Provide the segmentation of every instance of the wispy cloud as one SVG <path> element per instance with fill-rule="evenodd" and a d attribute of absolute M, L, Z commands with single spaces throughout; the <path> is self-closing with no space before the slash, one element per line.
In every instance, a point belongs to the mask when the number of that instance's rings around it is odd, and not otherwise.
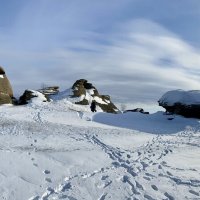
<path fill-rule="evenodd" d="M 76 79 L 85 78 L 92 82 L 104 93 L 108 93 L 115 97 L 128 101 L 137 102 L 156 102 L 159 97 L 167 90 L 180 88 L 185 89 L 200 89 L 199 77 L 200 53 L 198 49 L 192 46 L 182 38 L 159 23 L 152 20 L 155 16 L 154 12 L 150 18 L 139 18 L 139 13 L 131 17 L 129 12 L 125 17 L 120 13 L 129 10 L 127 6 L 133 2 L 128 0 L 113 6 L 113 1 L 109 2 L 105 1 L 96 1 L 90 4 L 88 0 L 83 4 L 79 1 L 63 1 L 59 4 L 55 4 L 53 0 L 29 1 L 22 6 L 12 26 L 8 28 L 0 28 L 0 40 L 1 44 L 0 53 L 1 64 L 5 67 L 13 85 L 16 94 L 22 93 L 25 88 L 36 88 L 40 87 L 42 83 L 51 84 L 58 84 L 63 89 L 70 87 Z"/>

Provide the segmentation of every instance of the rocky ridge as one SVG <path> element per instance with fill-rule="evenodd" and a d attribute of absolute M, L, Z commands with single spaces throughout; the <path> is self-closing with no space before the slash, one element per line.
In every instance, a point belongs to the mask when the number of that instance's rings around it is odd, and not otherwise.
<path fill-rule="evenodd" d="M 70 98 L 74 100 L 75 104 L 86 105 L 90 105 L 93 100 L 95 101 L 97 106 L 98 106 L 105 112 L 112 113 L 116 113 L 119 111 L 117 107 L 112 103 L 109 95 L 103 95 L 99 94 L 98 90 L 90 83 L 87 80 L 83 79 L 78 79 L 73 85 L 71 89 L 72 89 L 72 94 Z"/>

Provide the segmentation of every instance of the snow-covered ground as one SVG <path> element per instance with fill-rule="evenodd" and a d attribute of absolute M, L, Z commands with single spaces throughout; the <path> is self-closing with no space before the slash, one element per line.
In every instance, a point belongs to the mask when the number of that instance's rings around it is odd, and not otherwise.
<path fill-rule="evenodd" d="M 166 115 L 160 112 L 149 115 L 138 113 L 112 114 L 100 113 L 91 113 L 88 108 L 75 105 L 67 101 L 61 100 L 48 103 L 33 103 L 29 105 L 16 107 L 7 105 L 0 107 L 0 123 L 1 127 L 0 142 L 0 200 L 56 200 L 60 199 L 75 200 L 132 200 L 140 200 L 145 199 L 149 200 L 200 199 L 200 127 L 199 120 Z"/>

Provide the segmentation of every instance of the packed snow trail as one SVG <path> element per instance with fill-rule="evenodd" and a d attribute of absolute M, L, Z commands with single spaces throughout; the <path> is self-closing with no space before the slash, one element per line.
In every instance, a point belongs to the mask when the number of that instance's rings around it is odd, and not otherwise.
<path fill-rule="evenodd" d="M 98 137 L 94 135 L 90 137 L 86 134 L 85 137 L 89 142 L 93 143 L 102 149 L 112 161 L 110 166 L 96 170 L 90 173 L 82 174 L 67 179 L 61 184 L 62 186 L 69 185 L 72 187 L 67 187 L 66 191 L 62 190 L 53 189 L 51 195 L 49 195 L 49 199 L 61 199 L 65 197 L 69 199 L 73 197 L 72 199 L 129 199 L 171 199 L 169 200 L 178 199 L 196 199 L 200 198 L 199 187 L 200 189 L 200 177 L 199 170 L 194 168 L 179 168 L 179 166 L 175 167 L 166 162 L 164 158 L 173 154 L 174 151 L 177 151 L 177 147 L 173 144 L 186 148 L 185 145 L 189 139 L 183 141 L 183 137 L 185 138 L 186 134 L 193 134 L 194 137 L 199 136 L 199 133 L 194 134 L 194 132 L 185 132 L 180 134 L 177 136 L 156 136 L 151 141 L 131 152 L 131 151 L 124 150 L 107 145 L 98 139 Z M 76 186 L 80 183 L 88 185 L 87 192 L 93 190 L 92 195 L 97 194 L 101 191 L 100 197 L 92 196 L 88 195 L 88 193 L 82 193 L 79 189 L 77 193 Z M 187 179 L 185 174 L 193 174 L 193 178 Z M 184 196 L 179 195 L 179 191 L 184 191 Z M 195 142 L 199 143 L 199 139 Z"/>
<path fill-rule="evenodd" d="M 177 129 L 171 125 L 176 125 L 176 119 L 179 124 L 178 128 L 179 131 L 172 134 L 157 134 L 152 134 L 140 132 L 141 126 L 134 130 L 115 127 L 92 122 L 92 115 L 83 111 L 76 112 L 58 105 L 52 104 L 46 106 L 10 107 L 1 108 L 0 117 L 1 130 L 0 139 L 0 155 L 1 159 L 0 172 L 0 199 L 7 200 L 54 200 L 62 199 L 77 200 L 86 199 L 88 200 L 125 199 L 129 200 L 134 199 L 148 199 L 146 200 L 159 199 L 179 200 L 188 199 L 200 199 L 200 135 L 198 122 L 195 120 L 177 118 L 170 124 L 166 117 L 158 114 L 158 120 L 157 125 L 162 132 L 161 124 L 167 123 L 169 133 Z M 156 122 L 156 115 L 147 117 L 143 115 L 134 114 L 128 116 L 136 123 L 142 123 L 145 127 L 145 120 L 152 120 L 152 124 Z M 115 115 L 111 117 L 119 116 L 119 119 L 123 122 L 122 115 Z M 153 131 L 155 127 L 149 127 L 149 133 Z"/>

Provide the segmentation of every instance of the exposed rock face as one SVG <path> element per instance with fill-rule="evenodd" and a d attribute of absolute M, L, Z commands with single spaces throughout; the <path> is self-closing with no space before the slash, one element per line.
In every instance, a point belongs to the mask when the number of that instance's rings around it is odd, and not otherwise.
<path fill-rule="evenodd" d="M 40 92 L 45 95 L 55 95 L 59 93 L 59 86 L 48 86 L 50 87 L 45 87 L 41 89 L 37 90 Z"/>
<path fill-rule="evenodd" d="M 98 106 L 105 112 L 113 113 L 117 113 L 119 111 L 117 107 L 111 102 L 110 97 L 111 96 L 105 95 L 100 95 L 98 91 L 92 84 L 87 82 L 88 81 L 84 79 L 80 79 L 75 82 L 72 87 L 72 93 L 73 93 L 71 97 L 72 98 L 76 99 L 77 98 L 76 104 L 86 105 L 90 105 L 93 99 L 95 101 L 97 106 Z"/>
<path fill-rule="evenodd" d="M 177 90 L 173 90 L 166 93 L 160 98 L 158 102 L 160 106 L 161 106 L 166 109 L 166 110 L 168 113 L 181 115 L 185 117 L 187 117 L 200 118 L 200 91 L 196 90 L 190 91 Z"/>
<path fill-rule="evenodd" d="M 12 104 L 13 95 L 13 91 L 10 83 L 7 77 L 3 68 L 1 66 L 0 68 L 0 105 L 5 104 Z"/>
<path fill-rule="evenodd" d="M 43 94 L 37 91 L 31 90 L 25 90 L 25 91 L 21 97 L 20 96 L 19 100 L 18 104 L 20 105 L 23 105 L 28 104 L 31 100 L 35 98 L 35 100 L 36 98 L 38 102 L 45 102 L 50 101 L 48 97 L 49 96 L 46 96 Z"/>

